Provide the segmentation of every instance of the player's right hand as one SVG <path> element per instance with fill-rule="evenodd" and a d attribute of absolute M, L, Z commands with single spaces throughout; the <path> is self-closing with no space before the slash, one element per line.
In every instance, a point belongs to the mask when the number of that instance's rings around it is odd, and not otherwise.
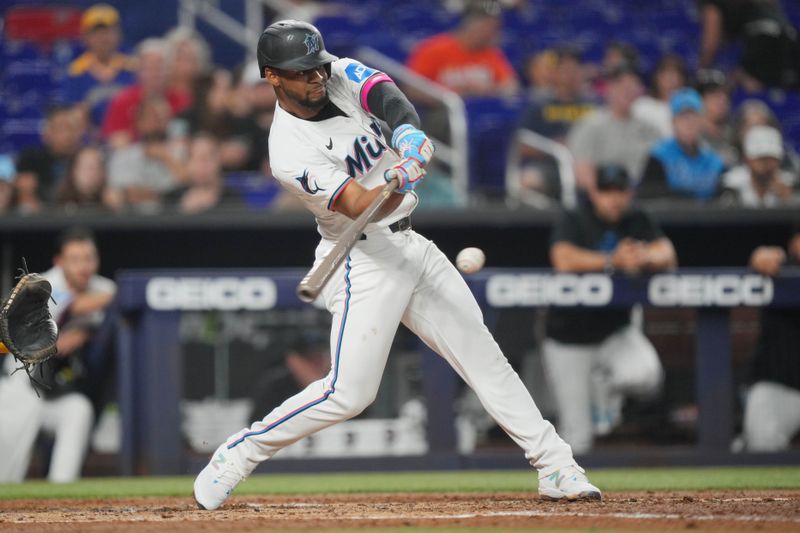
<path fill-rule="evenodd" d="M 424 167 L 429 163 L 435 150 L 434 145 L 424 132 L 409 124 L 404 124 L 397 127 L 393 133 L 391 141 L 393 146 L 403 158 L 414 158 Z"/>
<path fill-rule="evenodd" d="M 411 157 L 402 160 L 395 166 L 385 171 L 384 175 L 384 179 L 388 182 L 394 179 L 398 179 L 398 187 L 396 191 L 406 193 L 412 191 L 420 183 L 424 177 L 426 172 L 419 161 Z"/>

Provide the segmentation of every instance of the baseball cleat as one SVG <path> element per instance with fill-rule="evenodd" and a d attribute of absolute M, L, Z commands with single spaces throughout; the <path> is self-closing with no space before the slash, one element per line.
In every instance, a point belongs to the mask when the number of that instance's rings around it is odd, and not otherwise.
<path fill-rule="evenodd" d="M 560 500 L 564 499 L 572 501 L 581 500 L 601 500 L 602 496 L 601 492 L 598 488 L 591 484 L 585 475 L 583 469 L 575 465 L 564 467 L 550 474 L 539 479 L 539 494 L 542 499 L 551 500 Z"/>
<path fill-rule="evenodd" d="M 247 477 L 236 463 L 234 455 L 227 448 L 224 442 L 214 453 L 210 461 L 198 475 L 194 482 L 193 495 L 199 509 L 212 511 L 220 507 L 238 484 Z"/>

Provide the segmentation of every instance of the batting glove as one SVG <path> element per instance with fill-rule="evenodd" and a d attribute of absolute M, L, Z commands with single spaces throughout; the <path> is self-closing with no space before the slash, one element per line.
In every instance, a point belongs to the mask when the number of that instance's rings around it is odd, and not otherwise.
<path fill-rule="evenodd" d="M 422 180 L 426 172 L 417 160 L 409 157 L 403 160 L 397 165 L 385 171 L 384 178 L 388 182 L 394 179 L 398 179 L 398 187 L 396 191 L 406 193 L 412 191 Z"/>
<path fill-rule="evenodd" d="M 412 158 L 416 160 L 424 167 L 429 163 L 435 150 L 433 144 L 424 132 L 409 124 L 403 124 L 395 129 L 391 141 L 393 146 L 399 153 L 402 158 Z"/>

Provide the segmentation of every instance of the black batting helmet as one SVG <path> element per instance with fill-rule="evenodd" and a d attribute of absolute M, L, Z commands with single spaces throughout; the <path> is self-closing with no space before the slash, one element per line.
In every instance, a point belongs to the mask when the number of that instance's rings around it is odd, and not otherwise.
<path fill-rule="evenodd" d="M 326 51 L 321 33 L 316 27 L 309 23 L 295 20 L 282 20 L 269 25 L 260 36 L 257 49 L 257 57 L 261 78 L 265 77 L 264 71 L 265 67 L 299 71 L 311 69 L 334 61 L 339 59 Z"/>

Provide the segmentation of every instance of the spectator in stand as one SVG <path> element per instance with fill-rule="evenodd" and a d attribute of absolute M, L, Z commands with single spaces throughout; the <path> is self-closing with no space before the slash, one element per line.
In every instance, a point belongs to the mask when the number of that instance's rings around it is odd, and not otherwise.
<path fill-rule="evenodd" d="M 193 94 L 194 104 L 175 119 L 185 121 L 188 134 L 193 135 L 202 131 L 214 135 L 220 142 L 220 152 L 223 169 L 227 171 L 240 170 L 259 171 L 267 151 L 268 132 L 262 129 L 250 115 L 238 116 L 231 112 L 231 102 L 234 96 L 230 72 L 218 70 L 212 74 L 203 76 L 196 81 Z"/>
<path fill-rule="evenodd" d="M 635 118 L 651 124 L 657 128 L 663 139 L 673 136 L 672 123 L 672 116 L 670 110 L 670 98 L 674 91 L 688 84 L 688 74 L 686 66 L 682 58 L 675 54 L 670 53 L 663 56 L 658 63 L 652 77 L 650 90 L 649 94 L 643 95 L 633 104 L 632 113 Z"/>
<path fill-rule="evenodd" d="M 486 0 L 471 2 L 465 11 L 461 25 L 454 31 L 435 35 L 419 43 L 408 58 L 407 64 L 410 69 L 425 77 L 430 79 L 463 96 L 487 96 L 513 94 L 518 90 L 519 84 L 514 70 L 503 52 L 498 46 L 502 25 L 502 9 L 499 3 Z"/>
<path fill-rule="evenodd" d="M 762 308 L 760 319 L 760 331 L 753 358 L 751 378 L 753 382 L 746 400 L 744 418 L 744 442 L 746 450 L 752 452 L 776 452 L 788 449 L 794 436 L 800 431 L 800 309 Z M 779 247 L 763 246 L 756 249 L 751 256 L 750 265 L 755 271 L 768 276 L 777 276 L 785 266 L 800 267 L 800 233 L 795 233 L 788 244 L 788 252 Z"/>
<path fill-rule="evenodd" d="M 54 202 L 57 191 L 66 175 L 71 160 L 78 151 L 84 134 L 85 124 L 76 108 L 71 106 L 53 105 L 48 110 L 42 135 L 42 145 L 22 151 L 17 162 L 17 174 L 15 180 L 15 207 L 17 211 L 26 214 L 40 212 L 45 205 L 50 205 Z"/>
<path fill-rule="evenodd" d="M 48 475 L 50 482 L 71 482 L 79 479 L 94 417 L 90 396 L 93 383 L 86 357 L 87 348 L 94 334 L 104 319 L 104 314 L 116 291 L 114 282 L 98 275 L 99 260 L 94 238 L 87 230 L 72 227 L 60 237 L 53 268 L 42 274 L 53 287 L 50 311 L 59 326 L 57 344 L 58 354 L 44 364 L 36 376 L 43 386 L 33 385 L 24 371 L 14 373 L 17 363 L 8 355 L 0 363 L 0 442 L 0 482 L 21 482 L 26 475 L 35 441 L 40 430 L 52 434 L 55 439 Z"/>
<path fill-rule="evenodd" d="M 82 148 L 73 159 L 66 177 L 62 183 L 56 196 L 56 204 L 71 213 L 87 209 L 96 210 L 105 208 L 106 165 L 104 152 L 97 146 L 90 145 Z"/>
<path fill-rule="evenodd" d="M 161 203 L 161 195 L 173 189 L 185 180 L 185 165 L 167 135 L 167 129 L 171 119 L 169 103 L 162 96 L 151 96 L 141 101 L 136 116 L 136 134 L 137 142 L 113 152 L 109 164 L 107 202 L 112 209 L 119 210 L 127 206 L 142 212 L 152 212 L 158 209 Z"/>
<path fill-rule="evenodd" d="M 165 195 L 163 200 L 165 205 L 175 208 L 180 213 L 188 214 L 204 212 L 219 207 L 240 207 L 241 203 L 237 194 L 225 186 L 221 163 L 221 145 L 215 137 L 206 133 L 201 133 L 191 140 L 189 150 L 189 158 L 187 162 L 187 180 L 185 185 L 176 189 Z"/>
<path fill-rule="evenodd" d="M 118 50 L 121 42 L 121 34 L 119 14 L 115 8 L 107 4 L 95 4 L 85 11 L 81 20 L 81 29 L 86 51 L 75 59 L 69 66 L 65 84 L 66 100 L 74 104 L 79 104 L 81 109 L 88 114 L 91 124 L 95 127 L 99 127 L 110 101 L 119 91 L 135 82 L 134 63 L 132 59 Z"/>
<path fill-rule="evenodd" d="M 622 65 L 628 65 L 637 70 L 640 70 L 640 59 L 638 50 L 631 44 L 621 41 L 614 40 L 609 42 L 605 47 L 601 64 L 599 68 L 595 65 L 587 66 L 587 71 L 592 82 L 592 89 L 596 96 L 600 98 L 605 98 L 607 89 L 607 79 L 605 74 L 613 71 Z"/>
<path fill-rule="evenodd" d="M 530 55 L 525 63 L 524 73 L 529 87 L 528 93 L 530 98 L 535 100 L 552 96 L 555 89 L 557 72 L 558 56 L 554 50 L 547 49 L 531 55 Z"/>
<path fill-rule="evenodd" d="M 739 163 L 739 154 L 733 143 L 734 131 L 731 114 L 731 102 L 725 74 L 720 71 L 707 69 L 698 71 L 696 75 L 695 86 L 703 100 L 703 127 L 702 138 L 722 159 L 726 168 L 731 168 Z"/>
<path fill-rule="evenodd" d="M 190 104 L 190 94 L 167 88 L 168 74 L 172 69 L 171 50 L 166 40 L 151 38 L 141 42 L 137 49 L 138 67 L 136 84 L 126 88 L 119 92 L 110 103 L 103 122 L 102 135 L 108 141 L 112 148 L 120 148 L 129 144 L 137 139 L 135 126 L 137 110 L 144 99 L 154 97 L 165 98 L 169 104 L 172 115 L 179 113 Z"/>
<path fill-rule="evenodd" d="M 260 77 L 257 60 L 245 64 L 236 71 L 234 93 L 230 103 L 230 109 L 232 114 L 238 117 L 249 117 L 255 120 L 258 126 L 263 130 L 268 133 L 271 126 L 277 100 L 270 84 L 264 82 Z"/>
<path fill-rule="evenodd" d="M 798 175 L 781 169 L 781 161 L 784 156 L 782 136 L 777 129 L 767 126 L 755 126 L 747 132 L 744 142 L 745 164 L 732 169 L 723 176 L 722 202 L 727 205 L 734 205 L 751 208 L 768 207 L 777 207 L 783 205 L 797 205 L 799 199 L 797 195 Z"/>
<path fill-rule="evenodd" d="M 652 150 L 637 195 L 641 198 L 664 199 L 688 198 L 701 201 L 709 201 L 718 194 L 720 178 L 725 165 L 719 156 L 702 142 L 702 101 L 698 92 L 690 88 L 683 88 L 673 93 L 670 102 L 670 113 L 672 117 L 674 136 L 655 145 Z"/>
<path fill-rule="evenodd" d="M 744 155 L 744 141 L 746 136 L 750 129 L 757 126 L 769 126 L 781 131 L 781 126 L 777 118 L 770 108 L 761 100 L 753 99 L 749 99 L 742 102 L 736 112 L 734 119 L 734 126 L 736 134 L 736 145 L 740 153 Z M 800 172 L 800 157 L 797 153 L 791 146 L 784 142 L 783 149 L 784 156 L 780 167 L 790 172 L 796 173 Z"/>
<path fill-rule="evenodd" d="M 800 88 L 800 42 L 797 31 L 786 16 L 778 0 L 698 0 L 702 29 L 700 57 L 700 68 L 711 68 L 724 41 L 733 42 L 741 40 L 743 46 L 737 76 L 743 88 L 749 92 L 758 92 L 767 87 Z"/>
<path fill-rule="evenodd" d="M 651 125 L 633 117 L 631 111 L 633 103 L 642 94 L 642 85 L 638 70 L 632 64 L 624 63 L 606 74 L 607 82 L 606 106 L 596 111 L 577 123 L 570 131 L 568 137 L 568 145 L 575 157 L 575 171 L 578 188 L 583 191 L 589 191 L 596 181 L 595 174 L 597 166 L 611 164 L 623 166 L 636 185 L 640 181 L 650 149 L 660 138 L 659 132 Z"/>
<path fill-rule="evenodd" d="M 0 154 L 0 215 L 10 212 L 12 208 L 13 204 L 14 187 L 13 182 L 16 172 L 14 162 L 10 155 Z"/>
<path fill-rule="evenodd" d="M 207 43 L 201 36 L 191 29 L 184 27 L 176 27 L 165 34 L 165 39 L 171 50 L 172 67 L 169 73 L 167 85 L 168 89 L 182 95 L 191 103 L 195 82 L 201 77 L 210 73 L 211 69 L 210 51 Z"/>
<path fill-rule="evenodd" d="M 575 49 L 563 48 L 556 52 L 555 84 L 552 93 L 535 97 L 524 112 L 519 127 L 532 131 L 564 145 L 569 130 L 575 123 L 584 118 L 596 108 L 597 102 L 588 92 L 584 79 L 580 54 Z M 538 191 L 551 198 L 560 198 L 560 184 L 558 167 L 553 157 L 529 147 L 523 147 L 521 156 L 523 160 L 521 182 L 525 188 Z"/>
<path fill-rule="evenodd" d="M 606 434 L 620 421 L 624 396 L 631 395 L 646 397 L 655 396 L 662 382 L 663 372 L 657 353 L 650 342 L 630 320 L 631 309 L 552 308 L 548 310 L 543 356 L 558 412 L 559 432 L 576 454 L 586 453 L 593 446 L 593 433 Z M 619 166 L 600 166 L 590 193 L 591 204 L 573 211 L 564 212 L 555 226 L 551 240 L 550 259 L 557 272 L 622 272 L 629 275 L 670 270 L 678 264 L 674 248 L 647 213 L 631 205 L 633 188 L 625 169 Z"/>

